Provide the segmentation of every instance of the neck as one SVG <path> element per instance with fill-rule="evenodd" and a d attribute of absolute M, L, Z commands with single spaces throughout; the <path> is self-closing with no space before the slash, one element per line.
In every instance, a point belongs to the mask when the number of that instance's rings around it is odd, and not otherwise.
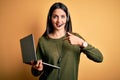
<path fill-rule="evenodd" d="M 53 33 L 49 34 L 49 38 L 50 37 L 55 39 L 63 37 L 66 33 L 66 31 L 64 30 L 60 30 L 58 31 L 54 31 Z"/>

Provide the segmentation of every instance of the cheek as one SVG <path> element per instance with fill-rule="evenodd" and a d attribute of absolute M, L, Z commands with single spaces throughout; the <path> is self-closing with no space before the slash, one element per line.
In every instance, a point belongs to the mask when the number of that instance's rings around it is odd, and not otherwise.
<path fill-rule="evenodd" d="M 55 19 L 51 19 L 52 24 L 56 23 L 56 20 Z"/>
<path fill-rule="evenodd" d="M 67 20 L 65 18 L 64 22 L 65 24 Z"/>
<path fill-rule="evenodd" d="M 66 19 L 62 21 L 64 22 L 65 23 L 66 23 Z"/>
<path fill-rule="evenodd" d="M 56 21 L 53 19 L 51 19 L 51 21 L 54 28 L 55 26 Z"/>
<path fill-rule="evenodd" d="M 67 17 L 63 20 L 65 24 L 67 21 Z"/>

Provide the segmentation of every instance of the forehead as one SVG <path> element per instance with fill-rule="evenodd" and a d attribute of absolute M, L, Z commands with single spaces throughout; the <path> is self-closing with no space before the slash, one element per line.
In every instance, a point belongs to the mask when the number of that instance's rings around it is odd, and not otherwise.
<path fill-rule="evenodd" d="M 66 15 L 65 11 L 59 8 L 57 10 L 56 8 L 53 12 L 53 14 L 64 15 Z"/>

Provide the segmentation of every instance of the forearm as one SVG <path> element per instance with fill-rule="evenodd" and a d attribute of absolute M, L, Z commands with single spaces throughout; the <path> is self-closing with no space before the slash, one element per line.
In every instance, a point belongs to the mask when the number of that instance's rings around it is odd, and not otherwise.
<path fill-rule="evenodd" d="M 85 53 L 88 58 L 96 62 L 102 62 L 103 60 L 103 56 L 101 52 L 96 48 L 92 46 L 89 44 L 88 45 L 88 46 L 82 49 L 82 52 Z"/>

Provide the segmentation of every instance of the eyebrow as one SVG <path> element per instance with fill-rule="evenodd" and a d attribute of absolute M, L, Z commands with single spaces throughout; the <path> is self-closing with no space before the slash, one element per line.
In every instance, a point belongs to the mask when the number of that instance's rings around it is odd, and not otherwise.
<path fill-rule="evenodd" d="M 52 14 L 52 16 L 59 16 L 56 14 Z M 62 16 L 66 16 L 66 14 L 61 14 L 63 15 L 59 15 Z"/>

